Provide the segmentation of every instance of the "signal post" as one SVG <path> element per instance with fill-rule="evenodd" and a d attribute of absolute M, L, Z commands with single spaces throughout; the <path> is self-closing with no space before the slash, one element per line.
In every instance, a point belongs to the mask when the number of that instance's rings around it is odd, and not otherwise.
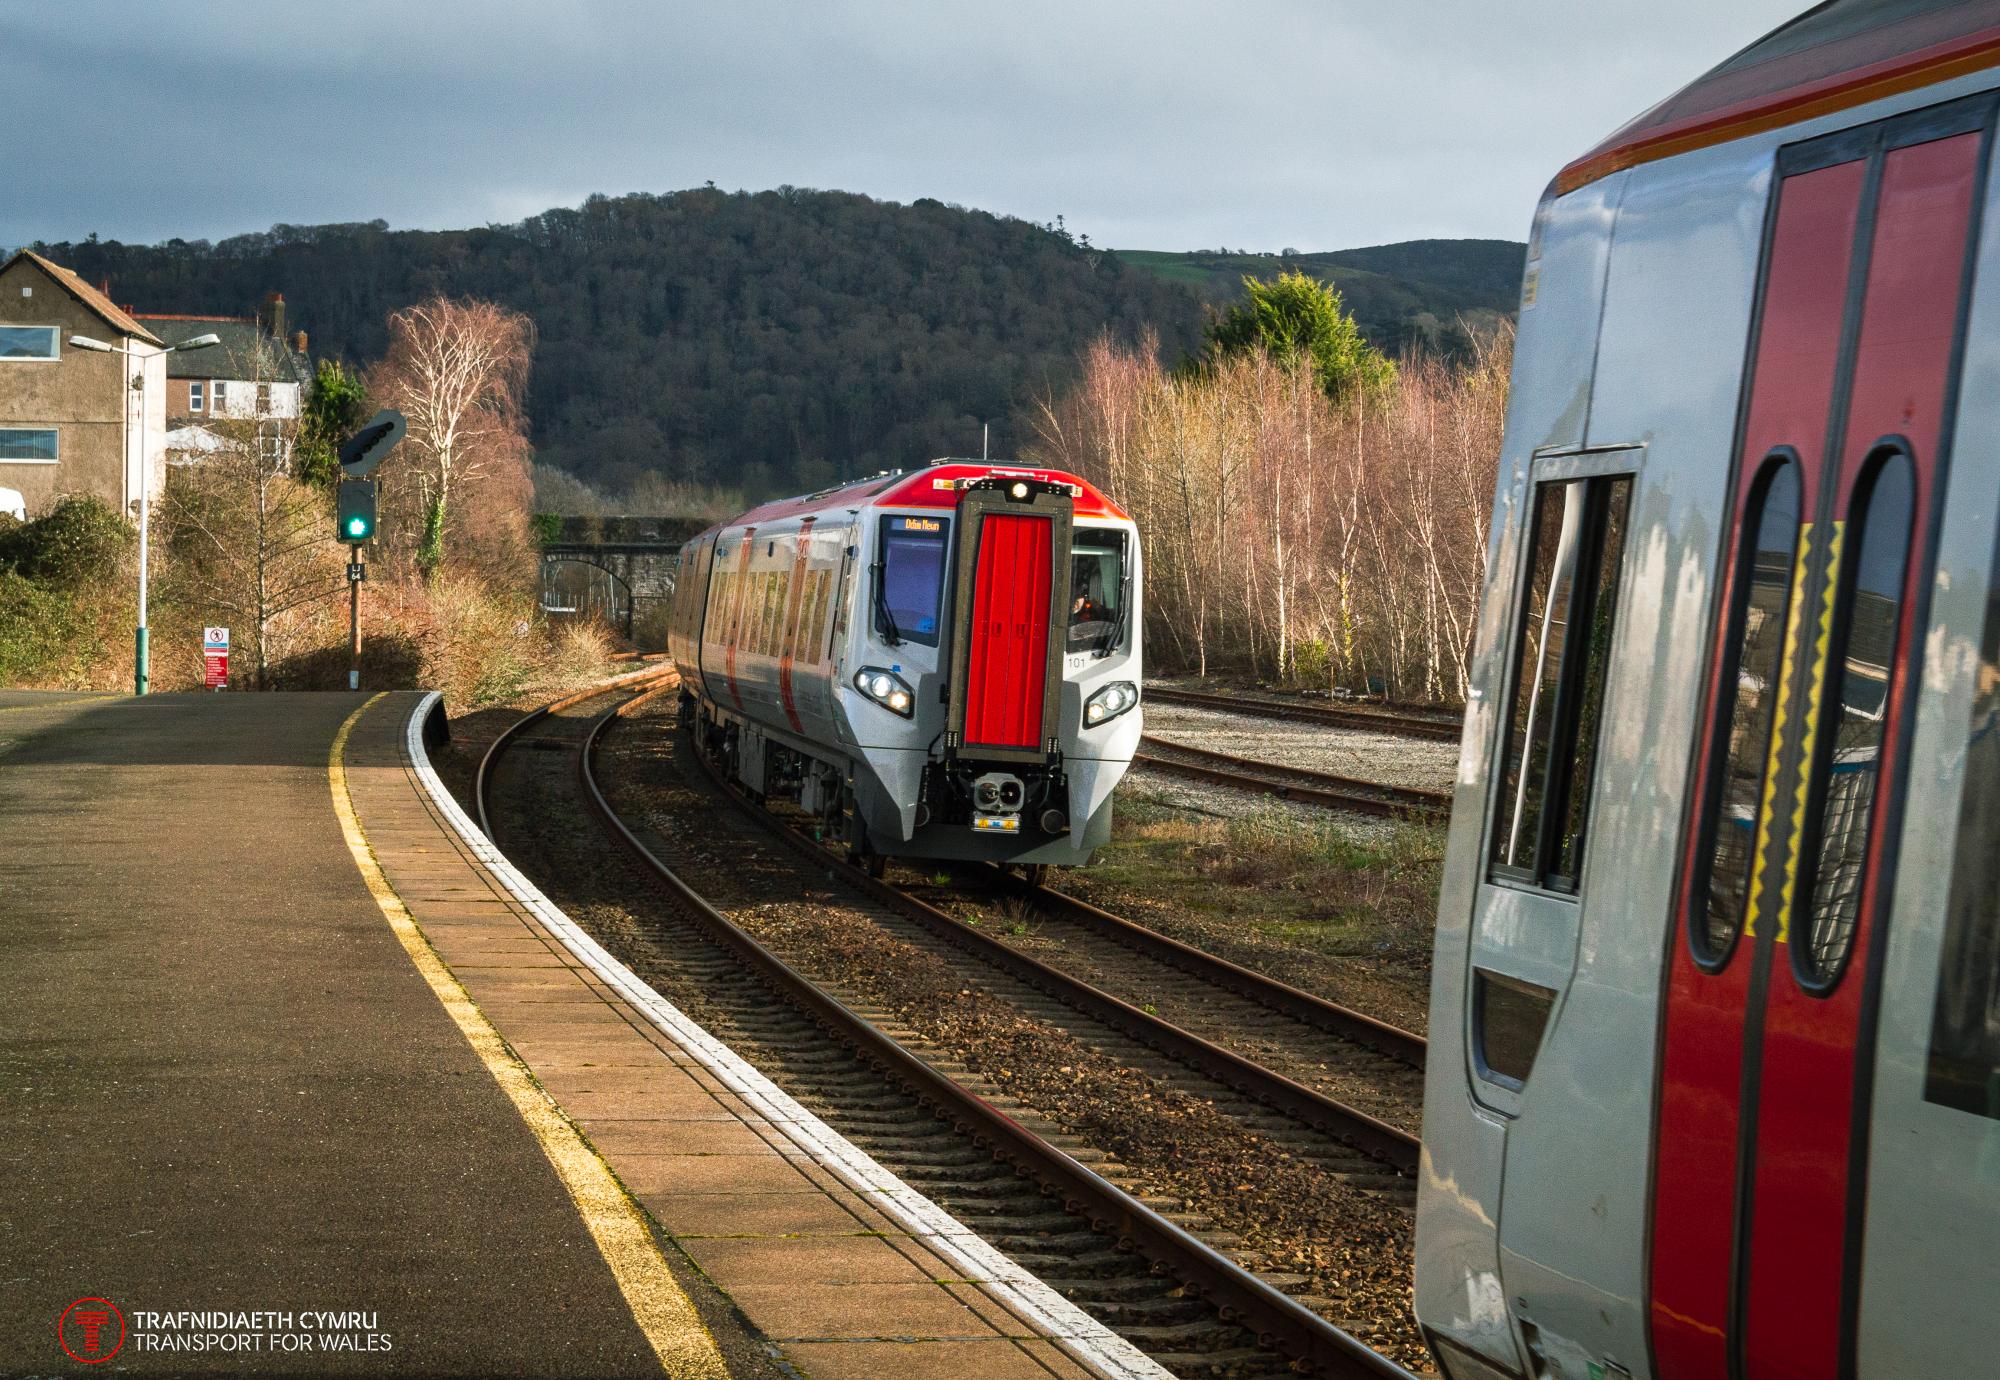
<path fill-rule="evenodd" d="M 340 540 L 350 545 L 351 558 L 346 570 L 350 593 L 350 655 L 349 690 L 360 689 L 361 641 L 360 606 L 362 584 L 367 576 L 363 547 L 375 534 L 377 519 L 377 483 L 367 477 L 405 434 L 407 422 L 400 412 L 385 408 L 340 447 L 339 456 L 343 476 L 337 487 L 337 533 Z"/>

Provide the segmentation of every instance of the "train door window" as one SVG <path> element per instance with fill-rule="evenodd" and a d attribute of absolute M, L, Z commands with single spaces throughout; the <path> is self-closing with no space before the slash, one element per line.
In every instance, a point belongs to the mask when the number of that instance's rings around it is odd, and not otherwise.
<path fill-rule="evenodd" d="M 1814 827 L 1805 837 L 1819 840 L 1810 888 L 1799 888 L 1810 900 L 1803 933 L 1790 946 L 1798 980 L 1810 990 L 1829 991 L 1838 981 L 1851 949 L 1873 820 L 1902 608 L 1907 559 L 1914 534 L 1915 482 L 1908 452 L 1897 445 L 1880 448 L 1856 488 L 1835 558 L 1841 562 L 1840 595 L 1831 624 L 1834 643 L 1828 658 L 1835 671 L 1817 728 L 1812 804 Z"/>
<path fill-rule="evenodd" d="M 833 625 L 828 644 L 829 655 L 840 644 L 848 630 L 848 615 L 852 604 L 855 569 L 856 549 L 851 542 L 843 547 L 841 568 L 834 605 Z M 853 536 L 851 531 L 846 535 Z"/>
<path fill-rule="evenodd" d="M 1070 605 L 1065 646 L 1069 652 L 1092 651 L 1108 653 L 1115 650 L 1123 631 L 1125 540 L 1121 530 L 1077 526 L 1072 531 Z"/>
<path fill-rule="evenodd" d="M 885 517 L 881 532 L 881 556 L 876 570 L 875 628 L 884 638 L 936 646 L 939 639 L 939 616 L 949 524 L 948 519 L 924 517 Z"/>
<path fill-rule="evenodd" d="M 1954 872 L 1945 915 L 1924 1096 L 1932 1103 L 2000 1121 L 2000 850 L 1995 841 L 2000 839 L 2000 548 L 1997 544 L 1988 585 L 1985 617 L 1973 687 L 1964 759 L 1965 777 L 1953 852 Z"/>
<path fill-rule="evenodd" d="M 1517 602 L 1520 612 L 1502 758 L 1503 767 L 1490 852 L 1494 875 L 1569 894 L 1577 890 L 1588 823 L 1591 789 L 1620 587 L 1631 476 L 1613 474 L 1538 484 L 1529 534 L 1529 558 Z"/>
<path fill-rule="evenodd" d="M 1783 647 L 1791 607 L 1799 529 L 1800 482 L 1798 461 L 1789 451 L 1774 452 L 1752 490 L 1742 522 L 1743 542 L 1738 559 L 1722 681 L 1725 696 L 1735 687 L 1726 718 L 1718 723 L 1716 784 L 1707 806 L 1708 867 L 1703 907 L 1690 917 L 1690 935 L 1697 960 L 1710 969 L 1727 961 L 1745 916 L 1752 873 L 1751 863 L 1771 745 Z"/>
<path fill-rule="evenodd" d="M 812 613 L 809 624 L 806 658 L 810 664 L 817 664 L 823 660 L 826 647 L 825 635 L 831 577 L 831 571 L 822 569 L 811 573 L 811 597 Z"/>

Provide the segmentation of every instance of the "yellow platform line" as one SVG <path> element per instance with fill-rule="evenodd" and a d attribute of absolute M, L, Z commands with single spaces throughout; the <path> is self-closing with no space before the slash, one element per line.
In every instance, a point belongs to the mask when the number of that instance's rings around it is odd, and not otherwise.
<path fill-rule="evenodd" d="M 541 1089 L 436 953 L 382 872 L 353 809 L 344 764 L 344 751 L 353 724 L 383 696 L 377 693 L 346 719 L 338 730 L 329 753 L 328 770 L 334 807 L 346 842 L 365 883 L 402 946 L 448 1014 L 525 1121 L 562 1182 L 618 1284 L 635 1319 L 668 1374 L 678 1380 L 727 1380 L 727 1369 L 713 1339 L 667 1265 L 653 1235 L 637 1207 L 573 1126 Z"/>

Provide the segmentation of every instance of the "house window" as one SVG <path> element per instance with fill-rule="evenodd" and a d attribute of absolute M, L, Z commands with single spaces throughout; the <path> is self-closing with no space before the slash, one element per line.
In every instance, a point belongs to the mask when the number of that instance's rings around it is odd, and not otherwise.
<path fill-rule="evenodd" d="M 256 386 L 256 411 L 259 416 L 270 416 L 271 402 L 271 385 L 259 382 Z"/>
<path fill-rule="evenodd" d="M 0 360 L 53 360 L 58 358 L 58 327 L 51 326 L 0 325 Z"/>
<path fill-rule="evenodd" d="M 213 383 L 213 412 L 217 415 L 225 415 L 227 406 L 226 383 L 220 379 Z"/>
<path fill-rule="evenodd" d="M 189 386 L 189 408 L 191 412 L 200 413 L 204 408 L 204 398 L 205 386 L 202 381 L 190 381 Z"/>
<path fill-rule="evenodd" d="M 58 461 L 58 432 L 54 429 L 11 429 L 0 429 L 0 462 L 52 464 Z"/>

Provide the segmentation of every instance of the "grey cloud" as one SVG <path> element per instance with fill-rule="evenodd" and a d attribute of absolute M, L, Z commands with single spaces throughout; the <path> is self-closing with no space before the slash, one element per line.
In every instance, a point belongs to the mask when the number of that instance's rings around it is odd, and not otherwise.
<path fill-rule="evenodd" d="M 1428 235 L 1522 236 L 1534 199 L 1555 169 L 1627 118 L 1791 14 L 1801 0 L 1696 0 L 1679 6 L 1579 0 L 1513 6 L 1450 0 L 1427 4 L 1028 0 L 997 6 L 857 0 L 822 3 L 615 3 L 611 0 L 360 0 L 311 8 L 250 0 L 8 0 L 0 10 L 0 48 L 12 56 L 11 109 L 36 112 L 34 138 L 10 141 L 14 194 L 0 205 L 0 244 L 99 235 L 130 240 L 225 235 L 285 222 L 387 218 L 393 225 L 441 227 L 506 220 L 591 194 L 700 185 L 840 187 L 902 201 L 925 195 L 1045 221 L 1060 213 L 1099 243 L 1138 247 L 1335 247 Z"/>

